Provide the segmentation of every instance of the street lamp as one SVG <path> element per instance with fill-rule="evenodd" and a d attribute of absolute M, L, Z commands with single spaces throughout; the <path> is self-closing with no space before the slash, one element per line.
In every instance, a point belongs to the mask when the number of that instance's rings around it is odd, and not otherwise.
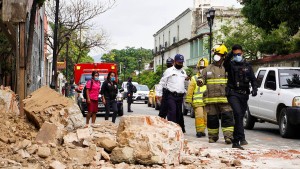
<path fill-rule="evenodd" d="M 162 46 L 160 50 L 162 58 L 162 76 L 163 74 L 163 69 L 164 57 L 165 47 Z"/>
<path fill-rule="evenodd" d="M 68 97 L 69 95 L 69 93 L 70 89 L 69 91 L 68 78 L 68 61 L 69 47 L 70 36 L 68 34 L 66 37 L 67 42 L 66 51 L 66 60 L 65 58 L 66 62 L 66 76 L 65 91 L 65 96 Z"/>
<path fill-rule="evenodd" d="M 210 28 L 210 45 L 209 56 L 209 60 L 211 64 L 211 57 L 212 41 L 212 37 L 213 39 L 212 34 L 212 30 L 213 22 L 215 15 L 215 10 L 214 8 L 210 8 L 206 13 L 208 24 Z"/>
<path fill-rule="evenodd" d="M 138 80 L 140 84 L 140 69 L 141 61 L 142 61 L 140 57 L 138 61 L 139 67 L 139 69 Z"/>

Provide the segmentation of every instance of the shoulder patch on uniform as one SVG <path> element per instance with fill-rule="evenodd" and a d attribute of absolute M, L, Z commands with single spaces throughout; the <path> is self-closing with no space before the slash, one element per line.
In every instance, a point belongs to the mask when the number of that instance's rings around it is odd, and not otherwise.
<path fill-rule="evenodd" d="M 184 71 L 181 71 L 182 74 L 184 74 Z"/>
<path fill-rule="evenodd" d="M 212 72 L 207 72 L 207 75 L 212 75 Z"/>

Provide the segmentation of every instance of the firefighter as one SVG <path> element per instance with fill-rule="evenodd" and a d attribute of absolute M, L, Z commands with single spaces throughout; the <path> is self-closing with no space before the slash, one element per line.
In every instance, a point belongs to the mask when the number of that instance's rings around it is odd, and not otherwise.
<path fill-rule="evenodd" d="M 227 49 L 225 45 L 221 44 L 214 47 L 213 49 L 214 55 L 213 59 L 213 63 L 212 63 L 202 71 L 202 77 L 196 82 L 200 86 L 206 85 L 207 89 L 204 95 L 205 110 L 207 113 L 207 125 L 208 131 L 209 143 L 215 143 L 219 138 L 219 118 L 221 118 L 221 125 L 226 145 L 227 144 L 231 144 L 232 142 L 234 126 L 234 122 L 232 110 L 229 104 L 225 95 L 225 88 L 227 81 L 227 79 L 223 65 L 223 60 L 227 53 Z"/>
<path fill-rule="evenodd" d="M 163 89 L 162 95 L 160 108 L 159 112 L 159 116 L 163 118 L 166 118 L 168 109 L 167 108 L 167 96 L 168 98 L 166 91 L 166 86 L 164 86 Z M 166 61 L 167 68 L 169 68 L 173 66 L 174 64 L 174 59 L 173 59 L 169 57 Z"/>
<path fill-rule="evenodd" d="M 191 103 L 195 113 L 195 117 L 196 137 L 198 137 L 198 138 L 206 136 L 205 132 L 207 121 L 207 115 L 205 111 L 204 112 L 204 107 L 205 105 L 203 101 L 203 94 L 206 90 L 206 84 L 201 87 L 197 86 L 197 81 L 201 74 L 204 68 L 208 66 L 208 60 L 205 58 L 203 58 L 198 61 L 196 67 L 198 71 L 197 74 L 192 77 L 188 87 L 186 98 L 186 102 L 190 104 Z"/>
<path fill-rule="evenodd" d="M 241 145 L 247 145 L 248 143 L 245 138 L 244 130 L 243 125 L 243 118 L 245 114 L 247 107 L 248 107 L 247 103 L 249 96 L 251 92 L 252 96 L 257 96 L 257 84 L 255 76 L 252 67 L 243 57 L 243 51 L 242 46 L 238 45 L 234 45 L 232 48 L 232 52 L 229 53 L 224 62 L 224 66 L 227 73 L 228 71 L 228 81 L 227 85 L 226 90 L 228 101 L 232 107 L 234 116 L 235 122 L 233 137 L 233 143 L 232 147 L 235 148 L 244 149 Z M 252 87 L 252 91 L 250 91 L 250 82 Z"/>

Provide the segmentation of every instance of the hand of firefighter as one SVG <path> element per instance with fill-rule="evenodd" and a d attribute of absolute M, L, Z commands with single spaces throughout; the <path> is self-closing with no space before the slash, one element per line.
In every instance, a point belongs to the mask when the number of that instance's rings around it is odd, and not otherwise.
<path fill-rule="evenodd" d="M 257 90 L 252 90 L 251 93 L 253 97 L 257 96 Z"/>
<path fill-rule="evenodd" d="M 204 84 L 202 80 L 203 79 L 198 79 L 197 82 L 197 86 L 202 87 Z"/>

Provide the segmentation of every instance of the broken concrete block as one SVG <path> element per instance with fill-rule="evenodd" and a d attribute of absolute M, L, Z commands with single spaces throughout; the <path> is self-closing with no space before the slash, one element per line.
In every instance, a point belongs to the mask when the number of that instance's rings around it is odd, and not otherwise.
<path fill-rule="evenodd" d="M 50 156 L 51 154 L 50 148 L 46 147 L 39 147 L 38 150 L 37 155 L 42 158 L 46 158 Z"/>
<path fill-rule="evenodd" d="M 62 132 L 55 124 L 47 122 L 45 122 L 40 129 L 36 137 L 36 142 L 43 144 L 48 144 L 52 143 L 56 144 L 60 144 L 60 143 L 62 139 Z"/>
<path fill-rule="evenodd" d="M 74 162 L 75 162 L 79 165 L 86 165 L 90 164 L 93 160 L 93 158 L 97 153 L 96 149 L 84 148 L 79 148 L 73 149 L 67 148 L 66 150 L 70 159 Z"/>
<path fill-rule="evenodd" d="M 108 138 L 102 138 L 104 139 L 100 139 L 100 147 L 104 148 L 106 151 L 110 152 L 117 146 L 117 142 Z"/>
<path fill-rule="evenodd" d="M 77 129 L 76 134 L 77 132 L 77 136 L 79 140 L 87 139 L 91 139 L 91 137 L 92 129 L 90 128 L 85 128 L 83 129 Z"/>
<path fill-rule="evenodd" d="M 30 94 L 27 98 L 23 100 L 24 104 L 24 110 L 28 119 L 36 126 L 39 130 L 45 121 L 49 122 L 51 121 L 58 126 L 63 125 L 66 130 L 71 131 L 75 129 L 80 128 L 84 126 L 84 120 L 80 110 L 77 104 L 71 99 L 65 97 L 61 95 L 57 92 L 53 90 L 46 86 L 44 86 Z M 60 113 L 62 111 L 66 111 L 62 117 Z"/>
<path fill-rule="evenodd" d="M 50 164 L 50 168 L 53 169 L 64 169 L 67 167 L 65 165 L 58 161 L 54 161 Z"/>
<path fill-rule="evenodd" d="M 117 133 L 117 137 L 118 147 L 113 149 L 111 155 L 111 159 L 114 163 L 125 162 L 130 162 L 144 164 L 148 165 L 159 164 L 176 164 L 181 162 L 181 155 L 183 152 L 184 140 L 184 136 L 180 126 L 172 122 L 170 122 L 157 116 L 143 116 L 136 115 L 132 116 L 123 116 L 120 121 Z M 129 158 L 132 158 L 130 154 L 133 154 L 133 159 L 125 159 L 128 158 L 124 155 L 129 155 Z M 130 148 L 134 148 L 131 150 Z M 121 157 L 117 157 L 120 155 Z"/>

